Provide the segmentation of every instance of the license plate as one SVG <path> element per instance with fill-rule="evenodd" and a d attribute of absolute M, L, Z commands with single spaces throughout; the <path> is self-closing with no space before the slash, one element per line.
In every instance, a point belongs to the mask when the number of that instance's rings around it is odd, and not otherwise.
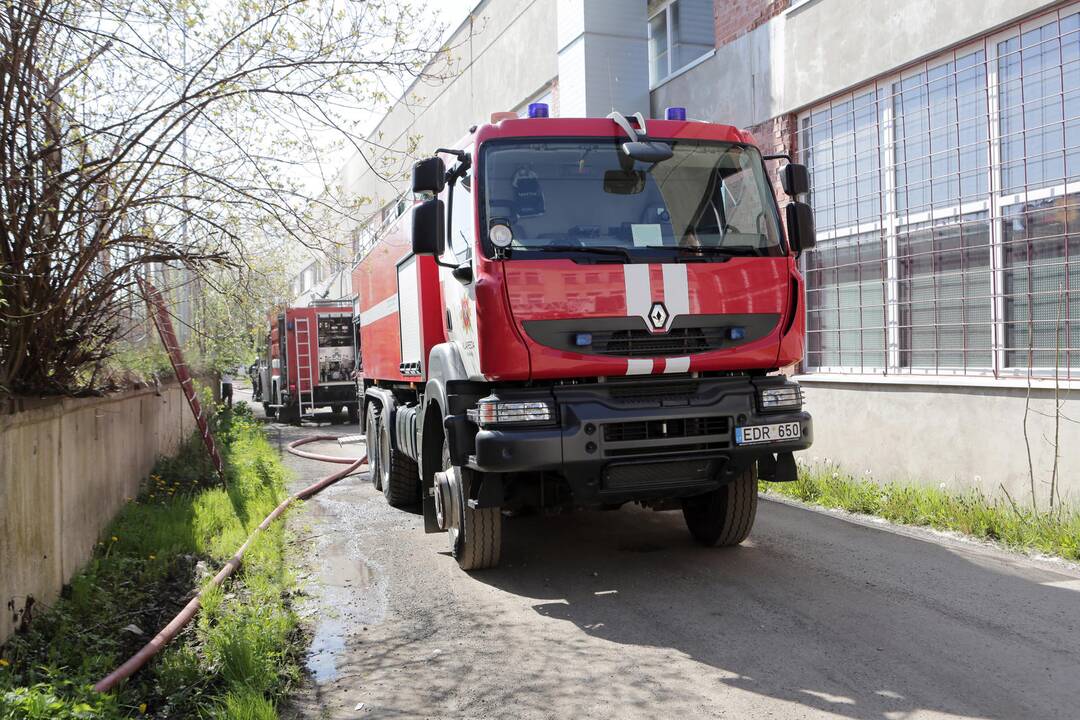
<path fill-rule="evenodd" d="M 737 427 L 735 431 L 736 443 L 740 445 L 774 442 L 781 442 L 801 438 L 801 426 L 799 422 L 788 422 L 776 424 Z"/>

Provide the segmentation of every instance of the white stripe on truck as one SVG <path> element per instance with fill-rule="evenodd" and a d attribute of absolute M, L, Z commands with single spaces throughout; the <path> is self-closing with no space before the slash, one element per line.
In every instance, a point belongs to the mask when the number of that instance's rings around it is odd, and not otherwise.
<path fill-rule="evenodd" d="M 680 315 L 690 314 L 689 301 L 687 264 L 664 264 L 661 266 L 664 286 L 664 302 L 669 315 L 667 326 L 669 328 L 673 319 Z"/>
<path fill-rule="evenodd" d="M 638 316 L 646 320 L 652 305 L 652 294 L 650 284 L 649 264 L 625 264 L 624 270 L 625 296 L 628 316 Z"/>
<path fill-rule="evenodd" d="M 373 323 L 394 313 L 398 312 L 398 295 L 394 294 L 366 310 L 360 313 L 360 324 L 362 327 Z"/>

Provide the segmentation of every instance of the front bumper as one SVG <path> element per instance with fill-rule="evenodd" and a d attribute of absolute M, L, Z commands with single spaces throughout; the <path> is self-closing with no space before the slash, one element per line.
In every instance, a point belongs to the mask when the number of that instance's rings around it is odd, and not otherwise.
<path fill-rule="evenodd" d="M 555 403 L 559 425 L 533 427 L 481 428 L 475 435 L 474 453 L 468 460 L 473 469 L 488 472 L 556 471 L 565 477 L 578 500 L 612 502 L 655 497 L 677 497 L 699 493 L 722 484 L 759 459 L 810 447 L 813 430 L 810 414 L 801 410 L 762 412 L 758 406 L 758 389 L 783 384 L 783 377 L 751 378 L 656 379 L 572 385 L 498 393 L 503 400 L 544 399 Z M 735 427 L 798 421 L 802 436 L 792 440 L 750 445 L 736 445 Z"/>

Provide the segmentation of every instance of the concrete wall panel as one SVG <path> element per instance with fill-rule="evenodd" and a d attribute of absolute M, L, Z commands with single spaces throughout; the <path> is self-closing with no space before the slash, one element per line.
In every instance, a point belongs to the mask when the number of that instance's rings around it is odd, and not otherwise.
<path fill-rule="evenodd" d="M 843 471 L 880 480 L 945 486 L 958 492 L 976 487 L 989 495 L 1003 497 L 1002 486 L 1016 502 L 1030 502 L 1030 478 L 1024 432 L 1025 388 L 935 387 L 892 384 L 835 384 L 804 381 L 807 406 L 815 421 L 814 447 L 802 454 L 804 460 L 837 463 Z M 1054 459 L 1053 439 L 1055 434 L 1053 390 L 1032 390 L 1027 426 L 1040 505 L 1046 505 Z M 1080 425 L 1063 418 L 1080 418 L 1080 398 L 1062 392 L 1058 469 L 1062 497 L 1080 503 Z"/>
<path fill-rule="evenodd" d="M 179 386 L 174 385 L 155 390 L 144 390 L 105 398 L 67 399 L 0 418 L 0 643 L 18 626 L 29 600 L 46 605 L 53 602 L 63 586 L 90 557 L 100 534 L 127 499 L 134 496 L 158 457 L 175 453 L 181 441 L 195 431 L 195 424 Z"/>
<path fill-rule="evenodd" d="M 756 125 L 783 114 L 799 110 L 879 76 L 1055 5 L 1047 0 L 957 0 L 949 3 L 932 0 L 900 0 L 888 3 L 863 0 L 810 0 L 719 46 L 711 58 L 656 88 L 651 95 L 654 115 L 669 105 L 686 105 L 692 117 L 744 127 Z"/>
<path fill-rule="evenodd" d="M 899 0 L 892 2 L 868 2 L 864 0 L 816 0 L 799 7 L 774 20 L 784 39 L 787 62 L 778 81 L 782 83 L 781 106 L 775 114 L 799 109 L 825 97 L 855 86 L 867 79 L 890 72 L 914 61 L 1006 25 L 1029 14 L 1055 5 L 1047 0 Z"/>

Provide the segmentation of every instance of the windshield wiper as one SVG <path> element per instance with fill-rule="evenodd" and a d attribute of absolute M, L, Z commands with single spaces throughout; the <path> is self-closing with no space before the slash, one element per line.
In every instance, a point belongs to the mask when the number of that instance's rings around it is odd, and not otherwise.
<path fill-rule="evenodd" d="M 756 248 L 741 246 L 726 247 L 722 246 L 681 246 L 647 245 L 648 249 L 656 249 L 675 250 L 680 252 L 700 254 L 701 255 L 713 255 L 726 257 L 749 256 L 759 256 L 760 254 Z"/>
<path fill-rule="evenodd" d="M 616 246 L 592 246 L 561 244 L 550 244 L 529 248 L 529 249 L 553 251 L 558 252 L 575 252 L 611 255 L 624 257 L 628 261 L 632 261 L 633 258 L 628 249 Z"/>

